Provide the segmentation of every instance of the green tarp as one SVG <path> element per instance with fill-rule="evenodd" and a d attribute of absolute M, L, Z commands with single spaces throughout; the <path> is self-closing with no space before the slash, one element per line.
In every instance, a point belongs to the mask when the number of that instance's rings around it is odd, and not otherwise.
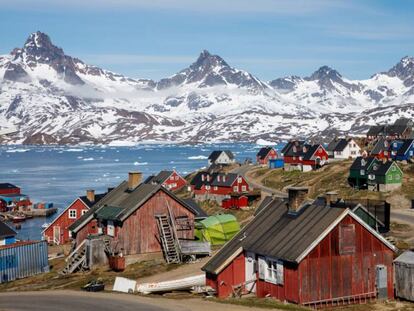
<path fill-rule="evenodd" d="M 195 236 L 198 240 L 202 241 L 206 241 L 211 243 L 211 245 L 221 245 L 232 239 L 234 235 L 240 231 L 240 226 L 237 220 L 233 215 L 229 214 L 221 214 L 217 215 L 211 216 L 203 220 L 196 223 L 195 228 Z"/>

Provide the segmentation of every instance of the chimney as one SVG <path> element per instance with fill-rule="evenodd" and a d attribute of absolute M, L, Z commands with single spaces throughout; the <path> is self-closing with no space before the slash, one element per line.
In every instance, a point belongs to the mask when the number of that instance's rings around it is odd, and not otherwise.
<path fill-rule="evenodd" d="M 95 201 L 95 190 L 90 189 L 86 191 L 86 196 L 88 200 L 92 203 L 96 202 Z"/>
<path fill-rule="evenodd" d="M 291 213 L 295 213 L 299 211 L 303 204 L 306 198 L 309 191 L 309 187 L 290 187 L 286 190 L 288 190 L 288 204 L 289 212 Z"/>
<path fill-rule="evenodd" d="M 107 189 L 107 193 L 111 192 L 111 191 L 115 189 L 112 187 L 108 187 Z"/>
<path fill-rule="evenodd" d="M 325 194 L 326 200 L 328 206 L 332 206 L 334 204 L 338 201 L 338 193 L 335 191 L 330 191 Z"/>
<path fill-rule="evenodd" d="M 132 191 L 141 183 L 142 177 L 142 173 L 140 172 L 129 172 L 128 185 L 128 190 Z"/>

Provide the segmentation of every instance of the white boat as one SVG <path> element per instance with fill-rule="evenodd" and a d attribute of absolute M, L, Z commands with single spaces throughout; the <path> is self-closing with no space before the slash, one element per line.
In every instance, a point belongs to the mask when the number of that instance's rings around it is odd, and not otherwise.
<path fill-rule="evenodd" d="M 155 283 L 147 283 L 139 284 L 136 288 L 137 292 L 144 294 L 148 294 L 156 292 L 166 292 L 178 290 L 188 290 L 198 286 L 205 286 L 206 283 L 205 274 L 189 277 L 181 279 L 161 282 Z"/>
<path fill-rule="evenodd" d="M 44 229 L 45 229 L 51 224 L 49 223 L 45 223 L 43 224 L 42 224 L 41 228 Z"/>

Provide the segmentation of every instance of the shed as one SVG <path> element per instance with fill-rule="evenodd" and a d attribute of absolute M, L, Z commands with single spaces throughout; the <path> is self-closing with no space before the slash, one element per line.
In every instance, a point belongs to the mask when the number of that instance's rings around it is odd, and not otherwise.
<path fill-rule="evenodd" d="M 269 168 L 272 169 L 279 168 L 283 168 L 284 164 L 284 162 L 283 158 L 279 158 L 275 159 L 269 159 L 268 164 Z"/>
<path fill-rule="evenodd" d="M 395 292 L 397 297 L 411 301 L 414 301 L 414 251 L 406 251 L 394 260 L 395 278 Z"/>
<path fill-rule="evenodd" d="M 195 237 L 202 241 L 206 241 L 211 243 L 211 245 L 221 245 L 232 239 L 240 230 L 240 226 L 237 220 L 233 215 L 229 214 L 221 214 L 217 215 L 211 216 L 195 224 Z"/>

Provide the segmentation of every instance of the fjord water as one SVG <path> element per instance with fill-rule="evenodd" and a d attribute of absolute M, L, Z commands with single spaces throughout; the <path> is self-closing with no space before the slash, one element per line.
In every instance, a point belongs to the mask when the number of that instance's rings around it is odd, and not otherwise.
<path fill-rule="evenodd" d="M 29 195 L 33 202 L 53 202 L 58 209 L 58 213 L 48 218 L 42 218 L 32 219 L 22 223 L 22 227 L 18 232 L 18 237 L 25 240 L 41 238 L 41 225 L 46 222 L 51 222 L 60 212 L 80 195 L 84 195 L 86 189 L 95 189 L 97 193 L 103 192 L 109 187 L 117 186 L 121 181 L 126 179 L 129 171 L 142 171 L 145 178 L 164 169 L 170 170 L 175 169 L 183 175 L 207 166 L 207 158 L 212 150 L 227 149 L 232 150 L 238 161 L 243 161 L 247 158 L 254 159 L 257 152 L 260 147 L 254 144 L 239 144 L 177 145 L 141 145 L 130 147 L 91 146 L 72 146 L 68 147 L 46 146 L 0 146 L 0 182 L 7 182 L 15 184 L 21 187 L 23 193 Z"/>

